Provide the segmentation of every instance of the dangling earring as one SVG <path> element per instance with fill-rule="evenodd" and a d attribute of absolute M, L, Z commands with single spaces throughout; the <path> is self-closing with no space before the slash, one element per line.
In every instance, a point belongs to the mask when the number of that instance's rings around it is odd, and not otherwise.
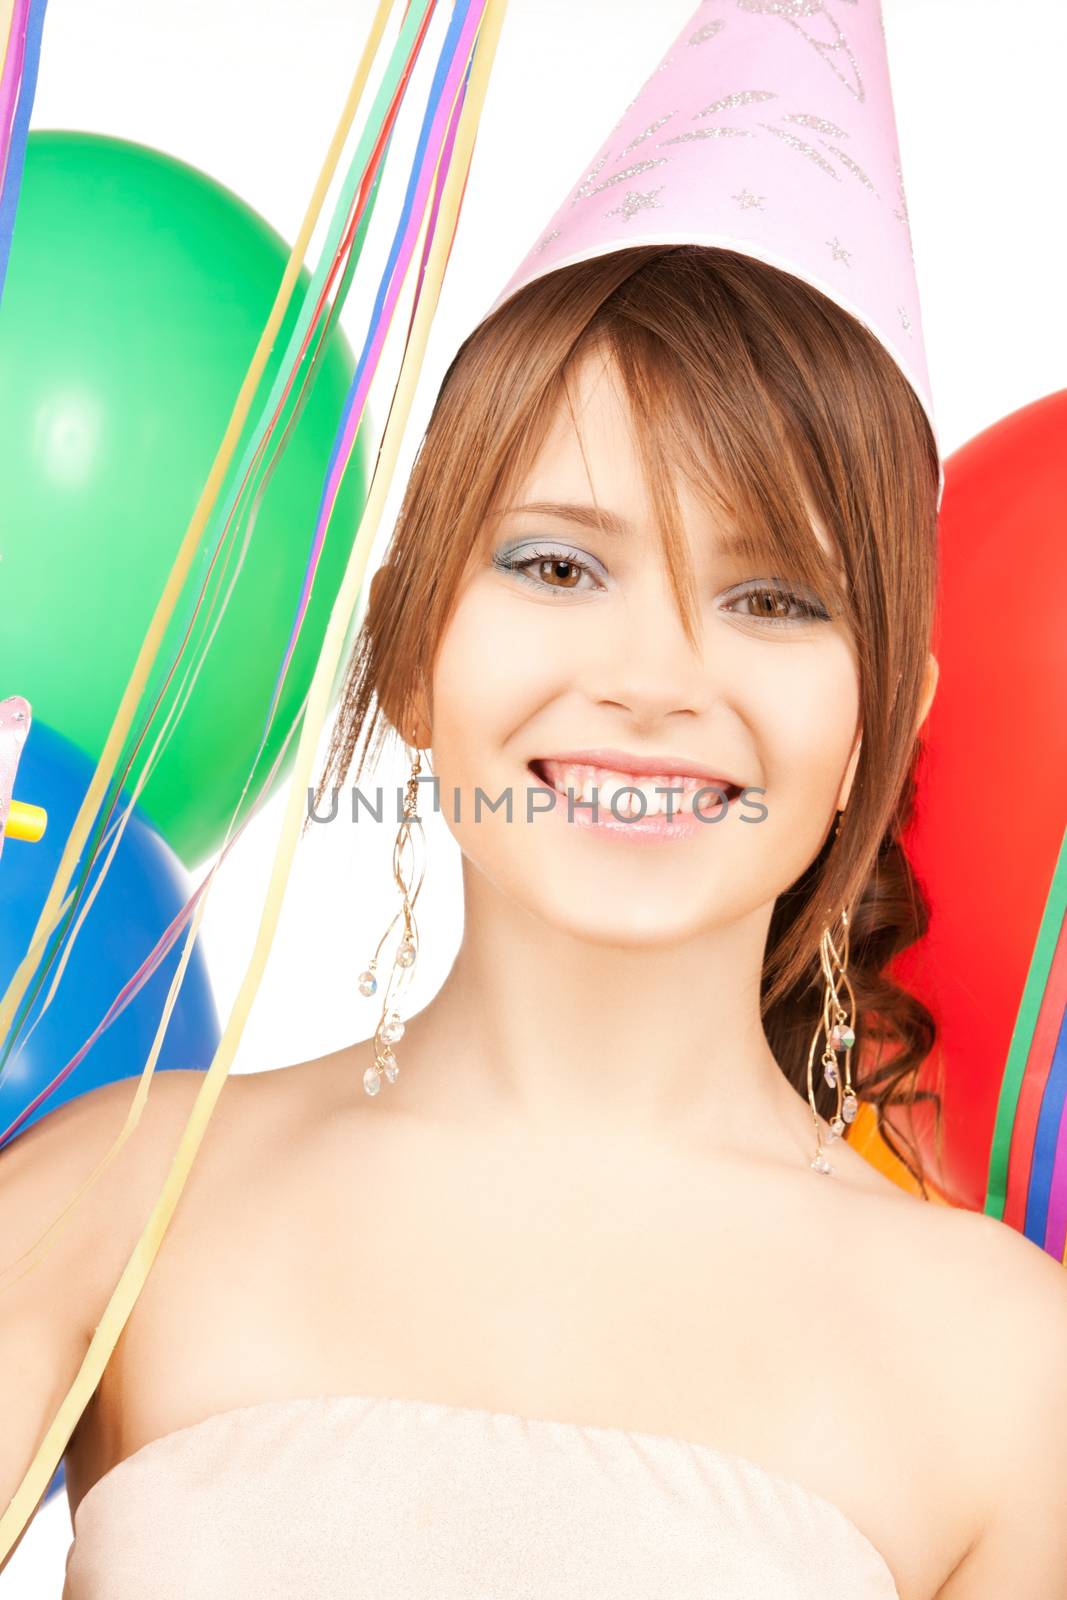
<path fill-rule="evenodd" d="M 364 1071 L 363 1086 L 368 1096 L 379 1094 L 383 1074 L 390 1083 L 395 1083 L 399 1073 L 399 1065 L 392 1047 L 403 1035 L 405 1028 L 396 1006 L 400 993 L 410 979 L 418 952 L 418 933 L 412 912 L 425 874 L 425 837 L 421 820 L 417 814 L 418 783 L 421 761 L 416 751 L 407 785 L 402 818 L 393 847 L 393 875 L 402 896 L 402 903 L 379 942 L 373 957 L 358 979 L 359 992 L 366 997 L 374 996 L 378 987 L 376 968 L 382 947 L 399 918 L 403 917 L 403 931 L 383 998 L 382 1011 L 374 1037 L 376 1061 Z M 413 829 L 417 829 L 421 847 L 418 879 L 413 890 L 411 880 L 405 877 L 405 864 L 414 872 L 416 854 Z M 405 848 L 412 858 L 408 864 L 404 859 Z"/>
<path fill-rule="evenodd" d="M 855 998 L 847 973 L 850 921 L 847 909 L 842 911 L 844 933 L 840 953 L 828 928 L 824 928 L 820 943 L 820 959 L 825 981 L 822 1014 L 814 1033 L 809 1051 L 807 1070 L 807 1091 L 815 1129 L 816 1151 L 810 1165 L 815 1171 L 832 1175 L 834 1171 L 821 1142 L 819 1120 L 813 1092 L 813 1061 L 820 1034 L 824 1033 L 826 1041 L 821 1060 L 825 1082 L 838 1090 L 835 1112 L 829 1123 L 831 1141 L 842 1136 L 846 1125 L 852 1122 L 858 1109 L 858 1101 L 852 1085 L 850 1068 L 851 1054 L 856 1038 L 851 1019 L 855 1016 Z M 844 1052 L 845 1082 L 842 1092 L 837 1055 Z M 848 1009 L 844 1003 L 843 990 L 847 990 Z"/>

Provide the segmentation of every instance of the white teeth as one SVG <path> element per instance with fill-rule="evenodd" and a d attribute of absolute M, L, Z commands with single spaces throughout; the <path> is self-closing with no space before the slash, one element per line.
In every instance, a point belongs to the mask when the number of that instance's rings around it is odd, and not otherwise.
<path fill-rule="evenodd" d="M 639 789 L 640 794 L 624 793 L 618 799 L 613 811 L 621 817 L 641 815 L 641 794 L 645 799 L 643 816 L 666 815 L 669 803 L 671 817 L 685 811 L 692 811 L 692 795 L 707 784 L 708 780 L 667 774 L 647 775 L 641 778 L 629 773 L 544 761 L 543 766 L 549 782 L 561 795 L 573 791 L 575 800 L 587 805 L 596 800 L 600 812 L 611 812 L 613 798 L 622 790 Z M 672 793 L 659 792 L 671 789 Z"/>
<path fill-rule="evenodd" d="M 607 776 L 599 788 L 601 806 L 610 813 L 613 801 L 620 791 L 629 788 L 629 784 L 622 778 Z M 615 806 L 616 811 L 622 816 L 629 816 L 632 796 L 626 792 Z"/>
<path fill-rule="evenodd" d="M 639 786 L 646 799 L 646 814 L 666 814 L 669 799 L 672 806 L 672 813 L 676 813 L 681 807 L 685 797 L 677 794 L 670 796 L 662 791 L 670 787 L 669 778 L 657 776 L 646 781 L 642 781 Z"/>

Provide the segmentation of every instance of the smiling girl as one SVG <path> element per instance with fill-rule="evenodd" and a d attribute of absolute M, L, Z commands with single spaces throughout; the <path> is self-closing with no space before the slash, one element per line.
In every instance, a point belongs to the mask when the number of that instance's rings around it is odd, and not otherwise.
<path fill-rule="evenodd" d="M 237 1078 L 219 1109 L 160 1255 L 66 1456 L 76 1522 L 65 1599 L 363 1594 L 381 1600 L 947 1600 L 1055 1600 L 1067 1575 L 1067 1295 L 1052 1259 L 992 1218 L 929 1205 L 878 1173 L 847 1141 L 862 1101 L 922 1184 L 922 1168 L 899 1120 L 935 1038 L 934 1019 L 885 974 L 891 956 L 923 934 L 928 909 L 899 844 L 938 668 L 931 653 L 940 468 L 926 393 L 879 18 L 872 5 L 720 0 L 701 6 L 491 313 L 465 339 L 445 377 L 353 655 L 319 791 L 371 767 L 391 734 L 409 749 L 412 786 L 394 847 L 403 914 L 391 973 L 409 973 L 418 955 L 417 890 L 404 862 L 428 776 L 462 853 L 464 937 L 438 995 L 411 1017 L 373 964 L 359 984 L 382 1010 L 374 1037 L 312 1062 Z M 140 1156 L 114 1180 L 92 1274 L 58 1251 L 92 1311 L 124 1262 L 201 1075 L 164 1073 Z M 115 1095 L 97 1100 L 102 1145 L 126 1108 Z M 32 1397 L 19 1412 L 23 1443 L 38 1425 Z"/>

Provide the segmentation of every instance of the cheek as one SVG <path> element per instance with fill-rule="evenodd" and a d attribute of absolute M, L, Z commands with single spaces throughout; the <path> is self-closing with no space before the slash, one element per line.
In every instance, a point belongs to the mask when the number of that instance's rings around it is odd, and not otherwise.
<path fill-rule="evenodd" d="M 799 660 L 790 660 L 788 649 L 770 667 L 768 679 L 760 685 L 760 707 L 752 715 L 758 720 L 768 807 L 772 799 L 791 827 L 798 827 L 805 844 L 817 839 L 834 807 L 856 736 L 859 711 L 859 683 L 854 659 L 844 640 L 835 639 Z"/>
<path fill-rule="evenodd" d="M 546 653 L 517 647 L 514 624 L 508 619 L 508 611 L 475 580 L 461 599 L 440 644 L 433 675 L 432 744 L 435 768 L 444 783 L 453 782 L 468 788 L 479 782 L 484 785 L 499 776 L 493 759 L 543 697 Z"/>
<path fill-rule="evenodd" d="M 514 603 L 494 574 L 482 574 L 471 580 L 458 603 L 439 647 L 433 674 L 433 744 L 435 753 L 468 736 L 487 750 L 511 737 L 551 696 L 560 694 L 574 678 L 574 618 L 562 615 L 569 607 L 563 601 L 554 615 L 553 602 Z"/>

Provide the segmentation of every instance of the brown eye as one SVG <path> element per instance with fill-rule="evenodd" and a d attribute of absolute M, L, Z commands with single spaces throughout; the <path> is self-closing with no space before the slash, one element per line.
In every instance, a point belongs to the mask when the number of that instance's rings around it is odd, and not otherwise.
<path fill-rule="evenodd" d="M 751 591 L 747 598 L 753 605 L 753 615 L 775 618 L 789 615 L 790 603 L 789 597 L 779 592 L 768 589 Z"/>
<path fill-rule="evenodd" d="M 737 606 L 745 607 L 740 614 L 754 620 L 777 622 L 791 622 L 817 620 L 830 621 L 828 612 L 816 601 L 787 588 L 765 584 L 755 585 L 728 603 L 727 609 Z"/>
<path fill-rule="evenodd" d="M 566 550 L 548 547 L 534 550 L 524 556 L 495 555 L 492 562 L 501 569 L 517 576 L 526 584 L 547 593 L 560 594 L 593 590 L 603 587 L 588 563 L 573 556 Z"/>
<path fill-rule="evenodd" d="M 551 578 L 553 586 L 557 586 L 570 588 L 574 587 L 580 575 L 579 565 L 571 560 L 555 559 L 539 559 L 538 564 L 539 575 L 547 581 Z"/>

